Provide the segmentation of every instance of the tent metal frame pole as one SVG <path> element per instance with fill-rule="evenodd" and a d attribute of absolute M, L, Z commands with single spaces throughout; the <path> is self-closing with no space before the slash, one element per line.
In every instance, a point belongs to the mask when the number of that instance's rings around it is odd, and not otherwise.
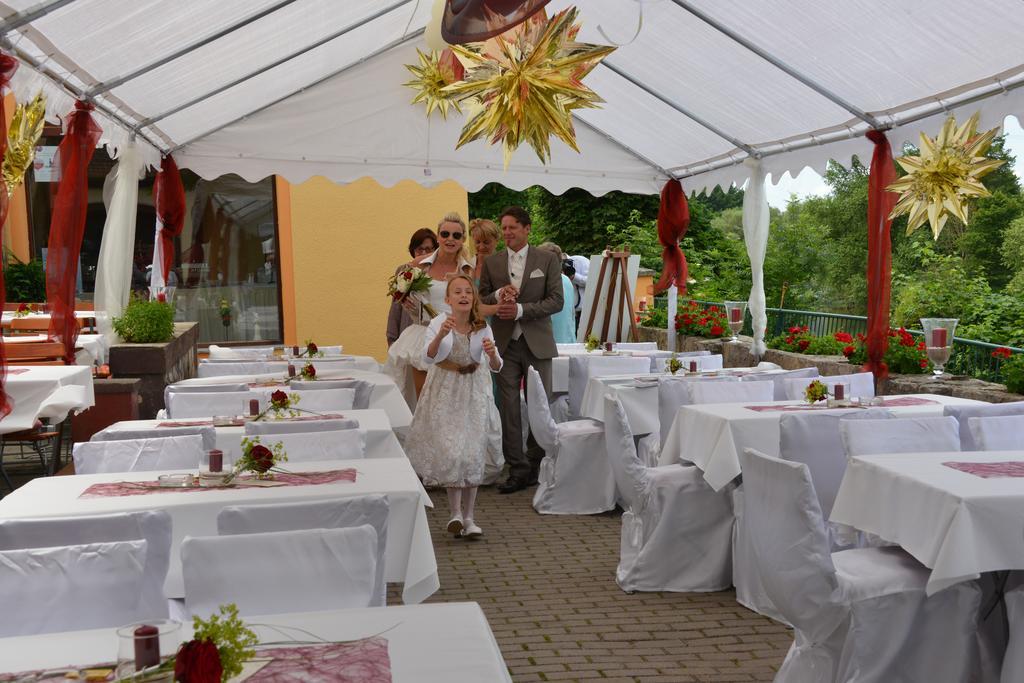
<path fill-rule="evenodd" d="M 674 179 L 675 177 L 672 173 L 662 166 L 646 156 L 629 146 L 622 144 L 620 141 L 616 140 L 609 134 L 597 126 L 574 114 L 572 118 L 600 135 L 610 142 L 621 148 L 639 160 L 649 165 L 660 172 L 665 175 L 667 179 Z"/>
<path fill-rule="evenodd" d="M 5 35 L 34 21 L 75 1 L 76 0 L 49 0 L 40 3 L 34 7 L 12 15 L 0 22 L 0 35 Z"/>
<path fill-rule="evenodd" d="M 168 117 L 202 102 L 313 50 L 346 34 L 370 23 L 383 16 L 412 2 L 414 0 L 399 0 L 350 25 L 319 40 L 314 43 L 230 82 L 202 95 L 154 116 L 146 118 L 136 126 L 136 130 L 142 129 Z"/>
<path fill-rule="evenodd" d="M 758 157 L 759 152 L 751 146 L 730 135 L 705 119 L 696 114 L 647 85 L 605 59 L 598 63 L 626 80 L 679 113 L 685 116 L 753 157 Z"/>
<path fill-rule="evenodd" d="M 43 76 L 68 93 L 77 100 L 85 100 L 84 94 L 52 71 L 30 56 L 15 48 L 8 39 L 2 38 L 0 42 L 3 48 L 15 55 L 18 60 L 24 62 L 36 72 Z M 92 104 L 99 111 L 116 122 L 133 136 L 138 135 L 162 155 L 167 154 L 166 147 L 156 142 L 146 134 L 134 130 L 134 127 L 119 114 L 104 104 L 96 102 Z"/>
<path fill-rule="evenodd" d="M 686 11 L 735 42 L 739 44 L 817 93 L 848 112 L 874 129 L 883 129 L 888 128 L 876 118 L 848 101 L 839 95 L 780 59 L 769 53 L 754 43 L 718 21 L 693 5 L 690 0 L 671 0 L 675 5 Z"/>
<path fill-rule="evenodd" d="M 196 42 L 190 44 L 166 56 L 126 74 L 104 82 L 98 83 L 85 92 L 85 96 L 91 100 L 97 96 L 122 85 L 146 74 L 179 58 L 218 40 L 293 3 L 297 0 L 283 0 Z"/>
<path fill-rule="evenodd" d="M 421 28 L 411 33 L 407 34 L 345 66 L 266 104 L 243 115 L 219 125 L 174 146 L 168 153 L 172 154 L 193 143 L 278 104 L 308 89 L 316 86 L 366 62 L 388 51 L 418 38 L 425 32 L 425 28 Z"/>

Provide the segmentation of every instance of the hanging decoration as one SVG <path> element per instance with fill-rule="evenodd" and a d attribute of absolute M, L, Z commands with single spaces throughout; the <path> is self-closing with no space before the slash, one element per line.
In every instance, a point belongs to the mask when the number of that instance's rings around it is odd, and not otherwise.
<path fill-rule="evenodd" d="M 154 255 L 150 286 L 152 298 L 156 298 L 168 284 L 169 273 L 174 259 L 174 238 L 181 234 L 184 225 L 185 211 L 185 193 L 179 170 L 172 156 L 168 155 L 162 158 L 161 169 L 157 174 L 153 186 L 153 200 L 156 213 L 156 233 L 154 243 Z"/>
<path fill-rule="evenodd" d="M 679 246 L 679 242 L 687 231 L 690 219 L 687 198 L 679 180 L 673 179 L 666 183 L 662 191 L 657 223 L 659 240 L 664 247 L 662 255 L 664 265 L 661 277 L 654 287 L 655 294 L 661 293 L 673 285 L 677 286 L 682 294 L 686 294 L 688 275 L 688 267 L 685 256 Z"/>
<path fill-rule="evenodd" d="M 487 40 L 511 29 L 536 15 L 550 0 L 446 0 L 441 21 L 441 35 L 444 41 L 450 44 L 460 44 Z"/>
<path fill-rule="evenodd" d="M 16 187 L 22 183 L 26 172 L 33 162 L 37 143 L 43 132 L 46 103 L 46 99 L 41 90 L 31 102 L 17 104 L 7 135 L 7 147 L 3 155 L 2 170 L 3 179 L 6 186 L 8 198 L 12 196 Z"/>
<path fill-rule="evenodd" d="M 895 179 L 895 171 L 890 144 L 882 131 L 870 130 L 865 135 L 874 145 L 869 174 L 867 227 L 868 232 L 867 285 L 867 327 L 866 342 L 867 360 L 863 369 L 873 372 L 877 379 L 884 379 L 888 374 L 888 368 L 883 359 L 887 350 L 890 314 L 891 276 L 891 215 L 897 196 L 889 190 Z"/>
<path fill-rule="evenodd" d="M 967 225 L 969 216 L 968 201 L 974 198 L 991 196 L 979 179 L 1004 164 L 1002 160 L 991 159 L 984 156 L 997 132 L 998 127 L 979 135 L 977 131 L 980 112 L 976 112 L 967 122 L 958 127 L 954 116 L 950 115 L 937 136 L 933 139 L 922 133 L 920 137 L 920 154 L 902 156 L 897 161 L 907 174 L 887 187 L 888 191 L 901 193 L 899 200 L 890 215 L 890 219 L 908 214 L 907 234 L 911 233 L 927 221 L 931 226 L 933 237 L 937 240 L 950 214 Z"/>
<path fill-rule="evenodd" d="M 450 48 L 439 51 L 434 50 L 424 53 L 417 48 L 419 65 L 406 65 L 406 68 L 416 77 L 403 85 L 418 91 L 411 104 L 416 104 L 422 102 L 426 104 L 426 113 L 428 117 L 436 110 L 441 113 L 442 118 L 446 119 L 450 106 L 461 113 L 459 105 L 444 88 L 463 79 L 465 70 Z"/>
<path fill-rule="evenodd" d="M 462 131 L 457 148 L 485 136 L 493 145 L 502 142 L 506 169 L 514 151 L 524 142 L 529 143 L 544 164 L 550 159 L 550 136 L 555 135 L 578 153 L 571 113 L 577 109 L 596 107 L 604 101 L 581 81 L 614 47 L 576 42 L 580 25 L 576 23 L 578 10 L 572 6 L 548 20 L 543 13 L 535 14 L 514 30 L 483 42 L 451 46 L 466 70 L 465 80 L 446 86 L 445 90 L 469 108 L 470 116 Z"/>
<path fill-rule="evenodd" d="M 0 154 L 4 153 L 7 141 L 7 134 L 2 128 L 6 121 L 4 113 L 4 97 L 11 80 L 19 65 L 17 59 L 4 53 L 0 53 L 0 134 Z M 6 392 L 5 388 L 7 365 L 2 337 L 0 337 L 0 419 L 11 413 L 14 404 Z M 2 232 L 9 206 L 10 193 L 0 186 L 0 242 L 2 242 Z M 0 309 L 6 300 L 3 263 L 0 263 Z M 5 173 L 0 179 L 0 185 L 4 184 Z"/>
<path fill-rule="evenodd" d="M 88 167 L 102 132 L 91 116 L 93 105 L 77 100 L 74 110 L 67 117 L 66 133 L 57 150 L 60 177 L 52 203 L 46 270 L 46 288 L 48 305 L 51 313 L 50 336 L 64 344 L 64 362 L 70 365 L 75 363 L 75 344 L 78 333 L 78 324 L 75 317 L 75 298 L 76 278 L 88 204 Z"/>

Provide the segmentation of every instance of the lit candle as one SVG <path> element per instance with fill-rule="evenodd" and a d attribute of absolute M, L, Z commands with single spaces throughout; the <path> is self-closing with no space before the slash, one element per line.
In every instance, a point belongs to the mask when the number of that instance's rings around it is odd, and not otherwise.
<path fill-rule="evenodd" d="M 942 327 L 932 329 L 932 342 L 931 346 L 934 347 L 943 348 L 947 346 L 947 329 Z"/>
<path fill-rule="evenodd" d="M 223 454 L 222 450 L 216 449 L 212 449 L 208 451 L 209 463 L 209 472 L 221 472 L 223 465 Z"/>
<path fill-rule="evenodd" d="M 841 383 L 838 383 L 833 386 L 834 398 L 837 400 L 844 400 L 845 396 L 845 385 Z"/>
<path fill-rule="evenodd" d="M 693 360 L 692 360 L 690 361 L 689 362 L 689 371 L 692 372 L 697 372 L 697 362 Z"/>
<path fill-rule="evenodd" d="M 135 662 L 136 671 L 149 667 L 159 665 L 160 661 L 159 640 L 159 630 L 153 625 L 142 625 L 134 630 L 134 640 Z"/>
<path fill-rule="evenodd" d="M 736 322 L 742 322 L 742 311 L 739 307 L 730 309 L 730 321 L 735 323 Z"/>
<path fill-rule="evenodd" d="M 296 374 L 296 370 L 294 365 L 293 364 L 289 364 L 287 369 L 288 371 L 288 376 L 293 378 Z"/>
<path fill-rule="evenodd" d="M 255 398 L 249 400 L 249 412 L 251 416 L 257 416 L 259 413 L 259 400 Z"/>

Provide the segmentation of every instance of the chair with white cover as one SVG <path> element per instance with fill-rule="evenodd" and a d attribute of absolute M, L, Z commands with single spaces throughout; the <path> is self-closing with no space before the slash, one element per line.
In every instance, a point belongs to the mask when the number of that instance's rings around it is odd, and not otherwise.
<path fill-rule="evenodd" d="M 155 427 L 125 430 L 108 428 L 96 433 L 89 440 L 93 442 L 106 441 L 117 441 L 161 438 L 194 435 L 200 435 L 202 442 L 202 449 L 206 451 L 216 448 L 216 429 L 212 426 L 198 426 L 170 427 L 161 428 Z"/>
<path fill-rule="evenodd" d="M 275 352 L 275 346 L 264 346 L 222 347 L 214 344 L 210 344 L 207 350 L 209 359 L 214 361 L 221 360 L 263 360 L 272 357 Z"/>
<path fill-rule="evenodd" d="M 952 405 L 943 406 L 943 415 L 955 417 L 959 424 L 959 429 L 962 451 L 971 451 L 982 450 L 976 443 L 972 432 L 969 427 L 968 420 L 973 417 L 984 417 L 1018 415 L 1024 415 L 1024 401 L 994 404 L 983 403 Z"/>
<path fill-rule="evenodd" d="M 967 681 L 973 654 L 981 592 L 977 582 L 963 582 L 926 598 L 925 592 L 929 571 L 898 547 L 850 549 L 832 554 L 807 465 L 768 456 L 749 448 L 740 454 L 746 511 L 755 559 L 768 597 L 795 631 L 794 640 L 775 681 Z"/>
<path fill-rule="evenodd" d="M 613 351 L 654 351 L 658 350 L 657 343 L 655 342 L 615 342 L 613 345 Z"/>
<path fill-rule="evenodd" d="M 6 618 L 0 620 L 0 637 L 35 634 L 117 626 L 152 618 L 152 613 L 143 603 L 144 571 L 147 541 L 133 540 L 0 551 L 0 600 Z"/>
<path fill-rule="evenodd" d="M 584 419 L 556 424 L 551 415 L 539 373 L 530 367 L 527 376 L 527 412 L 530 428 L 536 441 L 546 454 L 540 464 L 537 490 L 533 498 L 533 508 L 541 514 L 593 514 L 614 509 L 616 502 L 616 489 L 604 445 L 604 427 L 599 421 Z"/>
<path fill-rule="evenodd" d="M 216 611 L 221 604 L 235 602 L 242 616 L 318 611 L 371 606 L 376 599 L 376 575 L 380 551 L 376 532 L 370 524 L 350 528 L 297 530 L 210 537 L 186 537 L 181 546 L 181 556 L 185 593 L 185 608 L 190 615 L 205 617 Z"/>
<path fill-rule="evenodd" d="M 375 386 L 366 380 L 348 379 L 339 379 L 337 380 L 297 380 L 290 382 L 291 390 L 301 391 L 335 389 L 355 389 L 352 409 L 367 409 Z"/>
<path fill-rule="evenodd" d="M 1009 635 L 1007 647 L 1002 660 L 1002 667 L 1000 683 L 1018 683 L 1024 680 L 1024 573 L 1017 571 L 1010 573 L 1005 589 L 1004 598 L 1008 617 Z"/>
<path fill-rule="evenodd" d="M 848 457 L 879 454 L 949 452 L 960 451 L 959 425 L 954 417 L 910 417 L 886 420 L 844 420 L 840 422 L 840 433 L 844 449 Z"/>
<path fill-rule="evenodd" d="M 819 376 L 813 377 L 827 386 L 830 392 L 836 384 L 841 383 L 846 385 L 846 398 L 871 398 L 875 396 L 875 386 L 873 373 L 868 372 L 843 375 Z M 791 378 L 783 380 L 786 390 L 786 400 L 803 400 L 806 388 L 814 380 L 806 378 Z"/>
<path fill-rule="evenodd" d="M 183 384 L 170 384 L 165 387 L 164 394 L 164 402 L 165 408 L 168 404 L 168 398 L 171 393 L 206 393 L 229 392 L 245 392 L 249 390 L 248 384 L 240 382 L 235 383 L 187 385 Z"/>
<path fill-rule="evenodd" d="M 319 413 L 330 413 L 354 409 L 355 388 L 337 388 L 335 389 L 301 390 L 294 390 L 290 393 L 299 398 L 298 409 Z"/>
<path fill-rule="evenodd" d="M 557 343 L 556 347 L 559 354 L 574 353 L 582 353 L 586 351 L 586 347 L 585 343 Z"/>
<path fill-rule="evenodd" d="M 146 541 L 142 583 L 139 589 L 139 616 L 146 619 L 167 618 L 168 606 L 164 593 L 164 585 L 170 561 L 172 538 L 172 519 L 165 510 L 148 510 L 88 516 L 11 519 L 0 520 L 0 551 L 140 540 Z"/>
<path fill-rule="evenodd" d="M 886 419 L 891 415 L 885 408 L 872 408 L 867 410 L 851 409 L 822 412 L 791 412 L 780 415 L 780 457 L 791 462 L 801 462 L 807 465 L 823 516 L 828 519 L 848 461 L 840 437 L 839 424 L 842 419 Z M 744 486 L 739 486 L 734 497 L 736 523 L 734 529 L 733 554 L 733 579 L 738 602 L 759 613 L 783 621 L 765 592 L 753 556 L 744 501 Z M 857 540 L 848 531 L 826 524 L 830 548 L 834 551 L 851 545 Z"/>
<path fill-rule="evenodd" d="M 772 400 L 781 401 L 788 399 L 788 388 L 785 381 L 789 379 L 805 378 L 808 384 L 812 379 L 820 377 L 817 367 L 810 367 L 781 372 L 754 372 L 744 375 L 740 381 L 772 381 L 774 385 L 774 395 Z"/>
<path fill-rule="evenodd" d="M 997 451 L 1020 450 L 1024 449 L 1024 415 L 1009 415 L 1005 416 L 973 417 L 968 419 L 968 428 L 972 433 L 972 437 L 980 450 L 989 451 Z"/>
<path fill-rule="evenodd" d="M 690 404 L 692 395 L 683 385 L 689 382 L 737 382 L 739 378 L 729 375 L 708 377 L 694 376 L 667 376 L 658 377 L 658 396 L 659 434 L 653 434 L 643 437 L 639 447 L 642 452 L 641 459 L 647 466 L 656 466 L 661 444 L 664 444 L 678 411 L 681 406 Z"/>
<path fill-rule="evenodd" d="M 617 356 L 583 355 L 584 356 L 569 356 L 569 410 L 574 419 L 580 417 L 583 396 L 590 378 L 613 375 L 650 374 L 650 361 L 647 357 Z"/>
<path fill-rule="evenodd" d="M 377 534 L 378 552 L 373 600 L 369 606 L 384 606 L 386 602 L 386 585 L 384 574 L 389 508 L 387 495 L 373 494 L 321 501 L 247 506 L 229 506 L 221 510 L 217 517 L 218 534 L 222 536 L 310 529 L 328 529 L 347 528 L 368 525 L 373 527 Z"/>
<path fill-rule="evenodd" d="M 166 394 L 167 418 L 180 419 L 202 417 L 247 415 L 249 411 L 249 400 L 258 397 L 256 393 L 248 391 L 238 392 L 180 392 L 176 391 Z"/>
<path fill-rule="evenodd" d="M 619 562 L 616 572 L 616 583 L 625 591 L 660 591 L 697 592 L 722 590 L 731 585 L 731 541 L 733 518 L 731 499 L 728 491 L 716 492 L 706 483 L 698 467 L 675 464 L 646 468 L 638 458 L 624 409 L 617 398 L 605 396 L 606 450 L 623 508 Z"/>
<path fill-rule="evenodd" d="M 697 371 L 705 371 L 720 370 L 724 368 L 724 359 L 722 354 L 706 354 L 702 355 L 678 354 L 683 360 L 684 368 L 689 370 L 691 361 L 696 363 L 696 367 Z"/>
<path fill-rule="evenodd" d="M 197 377 L 203 378 L 238 375 L 254 375 L 286 372 L 288 363 L 285 361 L 243 360 L 209 361 L 199 362 L 197 369 Z"/>
<path fill-rule="evenodd" d="M 191 469 L 197 469 L 204 451 L 202 436 L 197 434 L 179 436 L 165 436 L 154 438 L 106 441 L 95 441 L 76 443 L 73 448 L 73 458 L 76 474 L 86 474 Z"/>
<path fill-rule="evenodd" d="M 683 391 L 690 392 L 690 404 L 736 403 L 745 402 L 771 402 L 774 394 L 774 384 L 769 381 L 755 381 L 753 382 L 685 382 Z"/>
<path fill-rule="evenodd" d="M 364 430 L 351 426 L 352 420 L 321 420 L 281 421 L 247 422 L 244 429 L 246 436 L 261 436 L 261 442 L 266 445 L 272 445 L 277 442 L 281 442 L 290 462 L 300 462 L 359 459 L 365 458 L 366 449 L 366 434 Z"/>

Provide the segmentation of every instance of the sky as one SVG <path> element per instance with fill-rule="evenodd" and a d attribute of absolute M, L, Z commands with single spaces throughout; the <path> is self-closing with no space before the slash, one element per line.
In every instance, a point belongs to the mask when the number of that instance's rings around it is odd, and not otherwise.
<path fill-rule="evenodd" d="M 794 194 L 801 199 L 810 196 L 818 196 L 827 194 L 829 189 L 822 177 L 810 168 L 806 168 L 794 179 L 787 172 L 777 185 L 767 185 L 767 199 L 770 206 L 784 210 L 790 198 Z M 1004 131 L 1006 135 L 1006 144 L 1009 151 L 1018 158 L 1015 167 L 1015 171 L 1018 177 L 1024 181 L 1024 131 L 1015 117 L 1009 115 L 1004 122 Z"/>

